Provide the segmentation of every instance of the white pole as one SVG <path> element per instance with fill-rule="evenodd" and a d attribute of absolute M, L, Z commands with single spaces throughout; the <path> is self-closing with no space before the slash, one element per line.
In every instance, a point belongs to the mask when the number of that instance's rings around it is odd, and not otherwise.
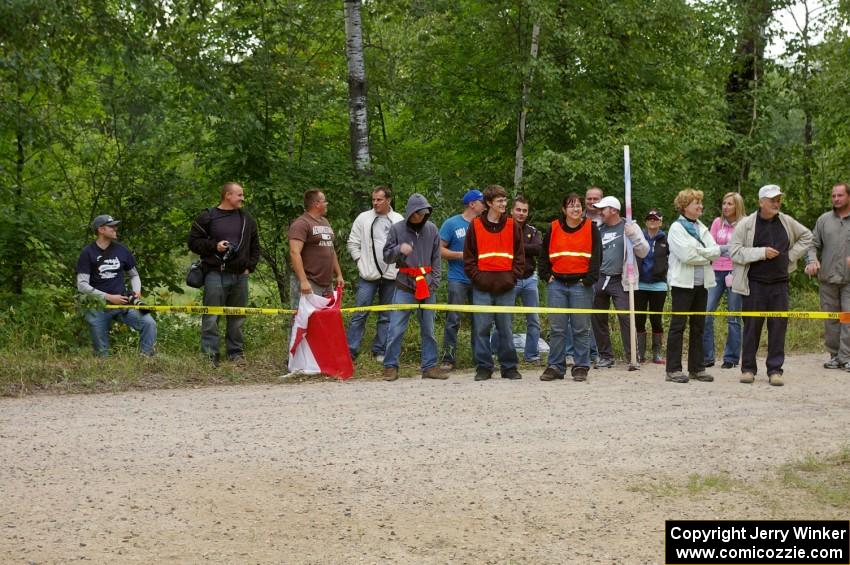
<path fill-rule="evenodd" d="M 629 304 L 629 327 L 630 351 L 629 370 L 635 370 L 639 369 L 639 365 L 637 361 L 637 353 L 634 290 L 637 283 L 634 266 L 634 252 L 632 243 L 628 237 L 624 237 L 626 245 L 626 262 L 624 274 L 628 282 Z M 630 158 L 629 145 L 624 145 L 624 171 L 625 189 L 626 223 L 632 224 L 631 186 L 630 163 Z"/>

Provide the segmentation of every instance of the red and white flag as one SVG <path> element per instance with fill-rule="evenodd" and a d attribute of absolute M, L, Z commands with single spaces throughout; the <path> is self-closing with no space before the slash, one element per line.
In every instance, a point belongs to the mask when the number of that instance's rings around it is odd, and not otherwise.
<path fill-rule="evenodd" d="M 298 309 L 295 315 L 289 345 L 289 371 L 310 374 L 323 374 L 344 379 L 350 378 L 354 372 L 340 310 L 342 299 L 342 288 L 338 287 L 330 297 L 325 297 L 314 294 L 301 295 Z"/>

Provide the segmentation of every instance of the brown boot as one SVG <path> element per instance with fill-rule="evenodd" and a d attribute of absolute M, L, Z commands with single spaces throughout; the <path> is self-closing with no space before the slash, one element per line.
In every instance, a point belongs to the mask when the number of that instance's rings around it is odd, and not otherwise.
<path fill-rule="evenodd" d="M 445 380 L 449 378 L 448 374 L 444 372 L 439 368 L 435 366 L 427 369 L 423 372 L 422 377 L 424 379 L 434 379 Z"/>
<path fill-rule="evenodd" d="M 398 369 L 394 367 L 385 367 L 383 373 L 383 380 L 388 381 L 394 381 L 398 379 Z"/>

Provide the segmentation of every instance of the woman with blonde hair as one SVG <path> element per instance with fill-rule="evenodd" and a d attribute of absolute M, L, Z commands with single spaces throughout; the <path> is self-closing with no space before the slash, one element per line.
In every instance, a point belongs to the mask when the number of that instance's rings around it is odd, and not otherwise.
<path fill-rule="evenodd" d="M 720 255 L 720 250 L 706 226 L 698 220 L 703 211 L 703 191 L 686 188 L 678 193 L 673 203 L 681 216 L 672 223 L 668 232 L 669 260 L 667 279 L 671 290 L 671 308 L 673 312 L 704 312 L 707 305 L 708 290 L 716 285 L 710 263 Z M 713 377 L 706 373 L 702 348 L 705 316 L 693 314 L 686 317 L 689 323 L 688 374 L 682 373 L 682 351 L 686 316 L 673 314 L 668 334 L 666 366 L 666 381 L 686 383 L 691 379 L 707 382 L 713 381 Z"/>
<path fill-rule="evenodd" d="M 714 312 L 718 307 L 723 296 L 727 294 L 727 312 L 737 312 L 742 310 L 742 296 L 732 291 L 732 278 L 733 264 L 729 254 L 729 244 L 738 221 L 746 215 L 742 195 L 736 192 L 728 192 L 723 196 L 721 207 L 721 215 L 713 220 L 709 231 L 719 246 L 721 254 L 713 263 L 713 267 L 716 284 L 709 293 L 707 311 Z M 727 316 L 727 336 L 724 348 L 722 369 L 730 369 L 739 365 L 741 353 L 741 320 L 739 316 Z M 715 353 L 714 316 L 710 316 L 706 319 L 703 344 L 705 367 L 715 366 Z"/>

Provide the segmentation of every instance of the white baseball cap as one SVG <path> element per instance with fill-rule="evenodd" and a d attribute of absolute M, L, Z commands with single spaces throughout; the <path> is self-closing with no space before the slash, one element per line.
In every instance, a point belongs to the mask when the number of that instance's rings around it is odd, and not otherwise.
<path fill-rule="evenodd" d="M 610 196 L 606 196 L 599 201 L 592 205 L 596 208 L 601 209 L 608 207 L 611 207 L 619 211 L 621 210 L 621 206 L 620 202 L 616 197 Z"/>
<path fill-rule="evenodd" d="M 774 198 L 783 194 L 780 187 L 777 185 L 771 184 L 763 186 L 759 189 L 759 198 Z"/>

